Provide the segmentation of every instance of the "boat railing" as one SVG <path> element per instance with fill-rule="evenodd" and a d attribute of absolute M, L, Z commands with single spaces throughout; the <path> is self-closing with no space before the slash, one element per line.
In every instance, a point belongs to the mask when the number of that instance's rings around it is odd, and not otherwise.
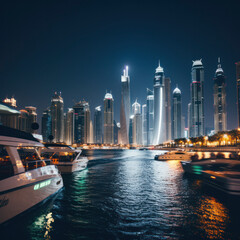
<path fill-rule="evenodd" d="M 32 170 L 35 169 L 49 165 L 53 164 L 52 163 L 52 161 L 48 159 L 49 160 L 39 160 L 29 161 L 23 162 L 23 165 L 26 171 Z"/>

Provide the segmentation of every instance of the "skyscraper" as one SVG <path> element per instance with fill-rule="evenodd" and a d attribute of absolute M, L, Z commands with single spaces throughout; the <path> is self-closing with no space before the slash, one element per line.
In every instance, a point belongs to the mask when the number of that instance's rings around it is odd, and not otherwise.
<path fill-rule="evenodd" d="M 132 113 L 133 115 L 137 114 L 141 114 L 141 106 L 137 101 L 137 99 L 132 105 Z"/>
<path fill-rule="evenodd" d="M 29 114 L 28 117 L 28 127 L 27 132 L 31 133 L 35 133 L 37 131 L 32 129 L 32 124 L 37 122 L 37 116 L 36 107 L 28 106 L 26 107 L 25 108 L 25 109 L 28 113 Z"/>
<path fill-rule="evenodd" d="M 130 78 L 128 75 L 128 67 L 127 65 L 125 70 L 124 68 L 123 74 L 121 77 L 121 100 L 120 117 L 120 121 L 121 127 L 120 131 L 121 135 L 121 143 L 124 144 L 128 144 L 129 142 L 129 128 L 130 110 Z"/>
<path fill-rule="evenodd" d="M 142 145 L 142 119 L 141 110 L 141 106 L 136 100 L 132 105 L 133 118 L 132 127 L 132 143 L 136 145 Z"/>
<path fill-rule="evenodd" d="M 152 91 L 149 89 L 147 89 L 147 145 L 152 145 L 153 143 L 153 136 L 154 120 L 154 98 L 153 91 Z"/>
<path fill-rule="evenodd" d="M 227 121 L 226 102 L 226 86 L 224 73 L 222 68 L 221 67 L 220 58 L 218 58 L 218 67 L 215 73 L 214 82 L 214 125 L 215 133 L 219 132 L 220 131 L 226 131 L 227 129 Z"/>
<path fill-rule="evenodd" d="M 106 93 L 104 100 L 104 143 L 107 144 L 113 144 L 114 142 L 114 104 L 113 106 L 114 100 L 111 93 Z"/>
<path fill-rule="evenodd" d="M 63 99 L 61 96 L 61 92 L 59 95 L 56 91 L 53 97 L 52 96 L 51 105 L 51 110 L 52 128 L 52 134 L 54 138 L 53 141 L 56 142 L 63 142 L 64 130 L 64 118 L 63 103 Z"/>
<path fill-rule="evenodd" d="M 169 78 L 165 78 L 165 100 L 166 116 L 166 139 L 167 141 L 171 140 L 172 136 L 171 133 L 171 79 Z"/>
<path fill-rule="evenodd" d="M 147 144 L 147 105 L 145 104 L 143 105 L 142 106 L 142 143 L 145 147 Z"/>
<path fill-rule="evenodd" d="M 86 143 L 90 143 L 91 141 L 91 130 L 90 126 L 91 120 L 91 116 L 90 107 L 88 102 L 86 102 L 85 107 L 85 127 L 84 125 L 86 140 L 85 144 Z"/>
<path fill-rule="evenodd" d="M 18 128 L 18 119 L 21 113 L 15 109 L 12 105 L 1 102 L 0 103 L 0 123 L 1 125 L 13 128 Z"/>
<path fill-rule="evenodd" d="M 118 134 L 119 136 L 118 132 L 119 134 L 119 129 L 120 129 L 118 125 L 114 119 L 114 144 L 118 144 Z"/>
<path fill-rule="evenodd" d="M 154 80 L 154 128 L 153 145 L 157 145 L 162 143 L 167 140 L 166 139 L 166 118 L 165 99 L 165 84 L 164 86 L 165 80 L 163 68 L 160 66 L 160 62 L 159 61 L 159 65 L 156 69 Z"/>
<path fill-rule="evenodd" d="M 103 136 L 102 127 L 102 113 L 101 106 L 99 106 L 95 108 L 94 115 L 94 128 L 93 126 L 94 130 L 93 130 L 94 132 L 94 143 L 101 144 L 102 144 L 102 134 Z"/>
<path fill-rule="evenodd" d="M 173 106 L 172 111 L 173 109 L 172 133 L 172 137 L 173 139 L 177 139 L 182 137 L 182 108 L 181 93 L 180 89 L 177 87 L 176 87 L 173 92 Z"/>
<path fill-rule="evenodd" d="M 87 143 L 88 143 L 88 134 L 90 131 L 90 115 L 89 104 L 85 101 L 80 101 L 80 102 L 75 104 L 73 108 L 74 110 L 74 143 L 82 144 Z"/>
<path fill-rule="evenodd" d="M 68 108 L 68 111 L 66 115 L 65 133 L 65 140 L 66 144 L 71 145 L 73 144 L 74 140 L 74 112 L 73 108 Z"/>
<path fill-rule="evenodd" d="M 192 74 L 191 91 L 191 117 L 190 122 L 191 120 L 190 127 L 190 137 L 194 137 L 203 136 L 204 134 L 204 68 L 202 62 L 202 60 L 195 60 L 197 61 L 193 61 L 191 76 Z"/>
<path fill-rule="evenodd" d="M 236 63 L 236 73 L 237 89 L 237 105 L 238 121 L 238 128 L 240 128 L 240 61 Z"/>
<path fill-rule="evenodd" d="M 44 142 L 48 142 L 49 140 L 49 136 L 52 135 L 52 125 L 51 112 L 49 108 L 47 109 L 43 112 L 42 119 L 42 134 L 43 140 Z"/>

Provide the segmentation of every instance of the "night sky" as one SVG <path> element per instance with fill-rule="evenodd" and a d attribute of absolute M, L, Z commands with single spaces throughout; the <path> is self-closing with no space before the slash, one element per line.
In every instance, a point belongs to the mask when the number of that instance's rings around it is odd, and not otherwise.
<path fill-rule="evenodd" d="M 217 64 L 217 58 L 221 56 L 222 66 L 227 78 L 227 97 L 228 129 L 237 128 L 236 86 L 235 62 L 240 61 L 240 22 L 239 17 L 240 1 L 121 1 L 93 1 L 18 1 L 14 2 L 8 1 L 1 3 L 0 12 L 0 77 L 1 81 L 0 96 L 1 100 L 12 95 L 16 98 L 18 107 L 22 108 L 30 105 L 37 107 L 39 123 L 43 111 L 50 105 L 51 97 L 55 91 L 61 91 L 64 101 L 65 110 L 82 99 L 89 101 L 92 113 L 97 105 L 103 105 L 103 100 L 106 90 L 111 90 L 115 101 L 115 119 L 119 121 L 121 85 L 120 78 L 124 67 L 128 64 L 131 83 L 131 99 L 132 103 L 137 99 L 141 104 L 145 104 L 146 94 L 146 88 L 153 88 L 153 78 L 159 59 L 167 77 L 172 79 L 172 90 L 178 85 L 182 92 L 183 104 L 183 113 L 187 119 L 187 105 L 190 99 L 190 88 L 192 60 L 202 59 L 205 70 L 205 126 L 213 128 L 213 79 Z"/>

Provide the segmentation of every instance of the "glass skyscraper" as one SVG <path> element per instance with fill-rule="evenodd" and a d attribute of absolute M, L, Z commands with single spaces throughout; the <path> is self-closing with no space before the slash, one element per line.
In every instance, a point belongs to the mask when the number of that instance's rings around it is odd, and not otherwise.
<path fill-rule="evenodd" d="M 147 89 L 147 121 L 147 145 L 152 145 L 153 143 L 153 137 L 154 119 L 154 98 L 153 91 L 152 91 L 149 89 Z"/>
<path fill-rule="evenodd" d="M 159 61 L 159 65 L 156 69 L 154 80 L 154 128 L 153 145 L 155 145 L 162 144 L 165 140 L 166 142 L 166 119 L 165 98 L 165 78 L 163 69 L 160 65 Z"/>
<path fill-rule="evenodd" d="M 173 92 L 173 102 L 172 113 L 173 118 L 172 125 L 172 137 L 173 139 L 177 139 L 183 137 L 182 132 L 182 107 L 181 92 L 179 88 L 177 87 L 176 87 Z"/>
<path fill-rule="evenodd" d="M 145 104 L 143 105 L 142 106 L 142 143 L 145 147 L 147 144 L 147 105 Z"/>
<path fill-rule="evenodd" d="M 226 86 L 224 73 L 222 67 L 221 69 L 220 57 L 218 60 L 218 67 L 215 73 L 214 82 L 214 125 L 215 133 L 219 132 L 220 131 L 226 131 L 227 129 L 227 121 L 226 102 Z"/>
<path fill-rule="evenodd" d="M 64 121 L 63 98 L 61 97 L 61 93 L 58 94 L 56 91 L 53 97 L 52 96 L 51 105 L 51 110 L 52 128 L 52 132 L 53 138 L 54 136 L 53 142 L 63 142 L 64 134 Z"/>
<path fill-rule="evenodd" d="M 111 93 L 106 93 L 104 100 L 104 143 L 107 144 L 113 144 L 114 142 L 114 104 L 113 106 L 114 100 Z"/>
<path fill-rule="evenodd" d="M 121 130 L 120 128 L 121 142 L 123 144 L 128 144 L 129 142 L 129 129 L 130 111 L 130 78 L 128 74 L 128 66 L 126 66 L 126 70 L 125 68 L 123 74 L 121 77 L 121 101 L 120 116 L 120 120 Z"/>
<path fill-rule="evenodd" d="M 166 116 L 166 141 L 171 140 L 172 137 L 171 132 L 171 79 L 166 77 L 165 80 L 165 100 Z"/>
<path fill-rule="evenodd" d="M 102 127 L 103 123 L 102 122 L 102 113 L 101 106 L 99 106 L 95 108 L 94 115 L 94 125 L 93 129 L 94 133 L 94 143 L 101 144 L 102 144 L 102 134 L 103 136 Z"/>
<path fill-rule="evenodd" d="M 46 109 L 43 113 L 42 118 L 42 134 L 43 140 L 44 142 L 48 142 L 49 140 L 49 136 L 52 135 L 52 126 L 51 113 L 50 109 Z"/>
<path fill-rule="evenodd" d="M 202 60 L 195 60 L 197 61 L 193 61 L 192 68 L 191 77 L 192 75 L 191 90 L 191 108 L 190 113 L 191 111 L 190 124 L 190 137 L 195 137 L 204 136 L 204 68 L 202 62 Z"/>
<path fill-rule="evenodd" d="M 82 144 L 84 143 L 88 143 L 88 137 L 90 130 L 90 115 L 89 104 L 85 101 L 80 101 L 79 103 L 75 104 L 73 108 L 74 110 L 74 143 Z M 89 138 L 90 140 L 90 135 Z"/>

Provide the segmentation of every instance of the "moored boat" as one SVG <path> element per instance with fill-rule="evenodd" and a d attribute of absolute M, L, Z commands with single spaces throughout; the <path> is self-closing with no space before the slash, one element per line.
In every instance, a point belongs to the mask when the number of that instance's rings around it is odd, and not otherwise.
<path fill-rule="evenodd" d="M 83 150 L 77 149 L 75 149 L 67 145 L 63 144 L 54 144 L 48 143 L 50 144 L 45 144 L 45 148 L 41 148 L 41 156 L 45 158 L 48 158 L 52 160 L 53 164 L 57 165 L 60 172 L 63 173 L 70 173 L 82 170 L 86 168 L 88 163 L 88 158 L 81 155 L 82 151 Z"/>
<path fill-rule="evenodd" d="M 51 160 L 42 160 L 37 149 L 39 147 L 44 147 L 41 143 L 30 134 L 14 129 L 8 127 L 0 126 L 0 223 L 4 223 L 13 218 L 19 215 L 40 203 L 44 202 L 58 192 L 63 186 L 62 178 L 56 166 L 51 164 Z M 32 151 L 26 155 L 23 150 L 23 148 L 31 148 Z"/>
<path fill-rule="evenodd" d="M 175 150 L 177 151 L 172 151 L 166 152 L 163 154 L 159 155 L 155 155 L 155 160 L 163 161 L 172 160 L 190 160 L 192 155 L 193 154 L 182 150 Z"/>

